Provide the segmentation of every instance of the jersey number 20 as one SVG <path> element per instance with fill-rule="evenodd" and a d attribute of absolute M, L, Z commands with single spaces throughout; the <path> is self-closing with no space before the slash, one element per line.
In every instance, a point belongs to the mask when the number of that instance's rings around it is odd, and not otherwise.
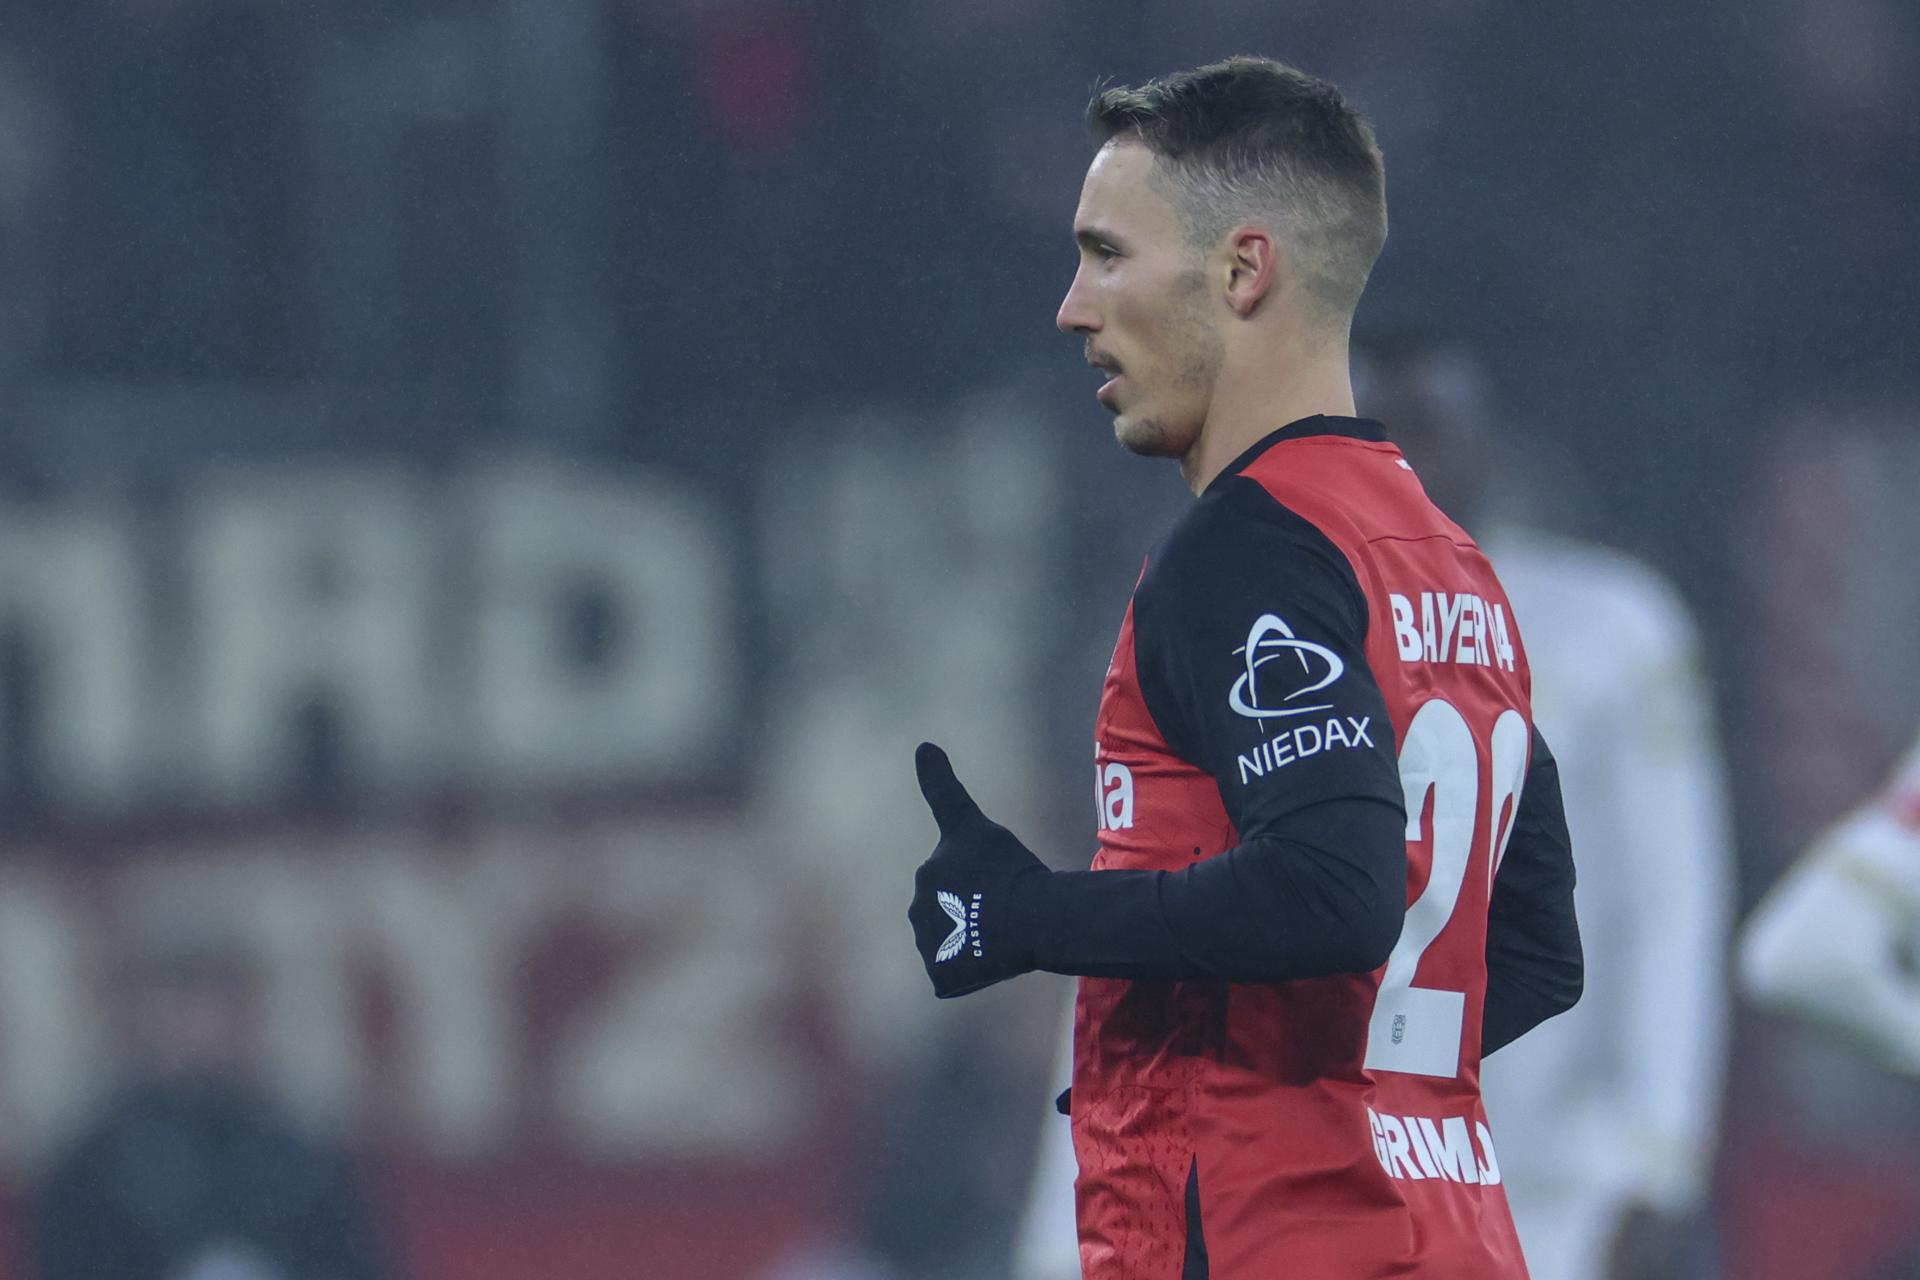
<path fill-rule="evenodd" d="M 1448 930 L 1471 865 L 1481 804 L 1489 805 L 1486 874 L 1490 885 L 1510 836 L 1528 761 L 1530 734 L 1524 717 L 1514 709 L 1503 712 L 1494 725 L 1490 744 L 1491 778 L 1484 792 L 1474 734 L 1460 710 L 1441 698 L 1423 704 L 1407 729 L 1399 761 L 1409 821 L 1406 838 L 1412 843 L 1430 837 L 1431 873 L 1423 891 L 1407 911 L 1402 934 L 1385 967 L 1370 1025 L 1366 1069 L 1455 1078 L 1463 1045 L 1466 996 L 1462 991 L 1413 985 L 1423 957 Z M 1431 796 L 1431 830 L 1422 829 Z"/>

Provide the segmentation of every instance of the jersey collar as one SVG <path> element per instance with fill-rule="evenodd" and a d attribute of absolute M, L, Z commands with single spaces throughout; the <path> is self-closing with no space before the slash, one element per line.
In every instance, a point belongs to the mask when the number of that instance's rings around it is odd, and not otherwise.
<path fill-rule="evenodd" d="M 1285 441 L 1316 437 L 1332 436 L 1371 442 L 1386 442 L 1388 438 L 1382 424 L 1373 419 L 1322 415 L 1316 415 L 1295 421 L 1279 428 L 1263 437 L 1234 460 L 1208 485 L 1209 490 L 1224 480 L 1240 473 L 1274 445 Z"/>

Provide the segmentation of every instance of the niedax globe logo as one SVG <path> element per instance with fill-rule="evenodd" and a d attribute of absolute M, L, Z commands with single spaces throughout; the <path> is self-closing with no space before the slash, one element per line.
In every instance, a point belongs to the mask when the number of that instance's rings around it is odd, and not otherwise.
<path fill-rule="evenodd" d="M 1244 646 L 1233 651 L 1244 658 L 1245 670 L 1230 689 L 1229 704 L 1237 714 L 1256 719 L 1280 718 L 1328 710 L 1333 704 L 1312 701 L 1313 697 L 1336 682 L 1344 673 L 1344 663 L 1340 656 L 1324 646 L 1298 638 L 1281 617 L 1264 613 L 1253 623 Z"/>

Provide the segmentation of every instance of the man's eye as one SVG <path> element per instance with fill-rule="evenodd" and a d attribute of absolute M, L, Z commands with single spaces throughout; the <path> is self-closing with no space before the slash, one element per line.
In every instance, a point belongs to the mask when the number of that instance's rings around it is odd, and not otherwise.
<path fill-rule="evenodd" d="M 1109 261 L 1117 259 L 1120 255 L 1119 251 L 1110 245 L 1100 244 L 1095 247 L 1095 256 L 1102 261 Z"/>

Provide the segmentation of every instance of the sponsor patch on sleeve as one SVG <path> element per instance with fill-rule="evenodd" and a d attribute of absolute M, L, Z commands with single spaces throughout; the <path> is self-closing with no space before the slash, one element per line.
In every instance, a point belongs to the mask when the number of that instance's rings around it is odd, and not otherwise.
<path fill-rule="evenodd" d="M 1262 613 L 1251 626 L 1244 645 L 1233 652 L 1241 660 L 1228 696 L 1229 706 L 1236 714 L 1260 722 L 1272 730 L 1271 736 L 1249 752 L 1238 754 L 1237 766 L 1241 785 L 1327 751 L 1374 745 L 1372 717 L 1338 715 L 1330 693 L 1346 673 L 1346 661 L 1329 647 L 1301 638 L 1278 614 Z"/>

